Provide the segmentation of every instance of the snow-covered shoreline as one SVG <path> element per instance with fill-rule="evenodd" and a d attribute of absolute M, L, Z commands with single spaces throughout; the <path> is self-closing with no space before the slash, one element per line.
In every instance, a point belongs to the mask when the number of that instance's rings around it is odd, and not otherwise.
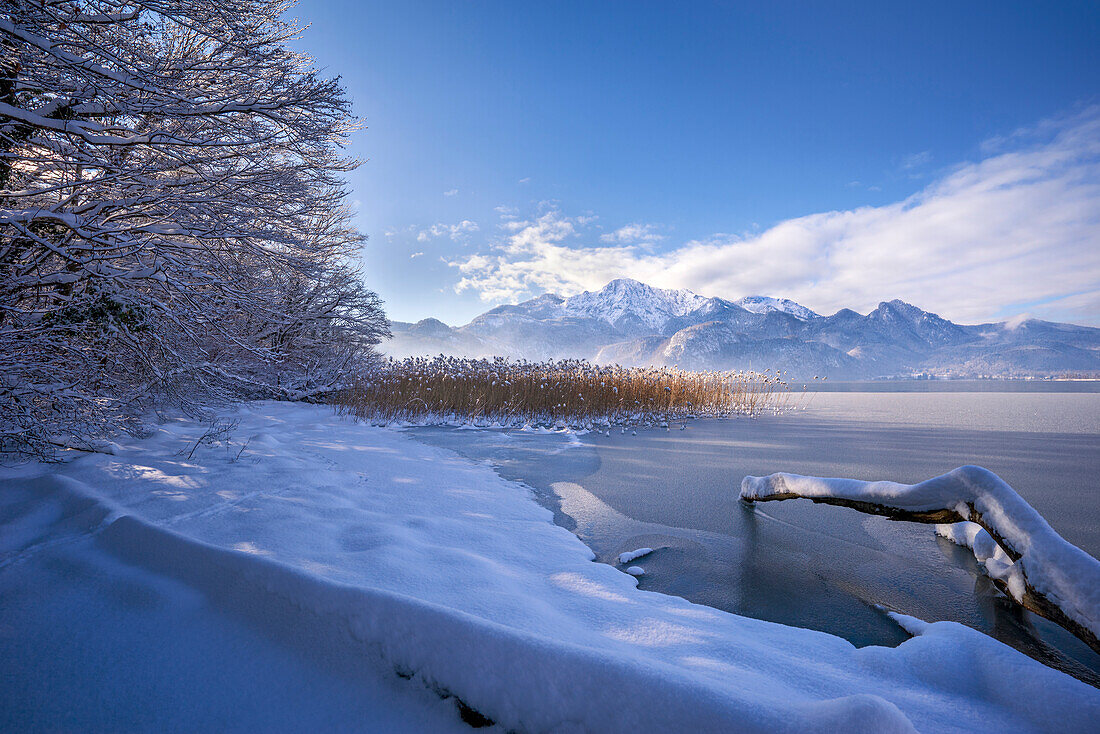
<path fill-rule="evenodd" d="M 0 471 L 0 594 L 15 601 L 0 611 L 0 681 L 39 677 L 29 700 L 7 700 L 27 684 L 0 691 L 0 728 L 94 728 L 99 714 L 58 704 L 79 689 L 111 688 L 93 669 L 58 672 L 129 616 L 161 613 L 133 611 L 88 587 L 100 617 L 87 639 L 66 635 L 66 618 L 83 607 L 32 602 L 81 585 L 77 575 L 47 575 L 62 553 L 104 574 L 140 572 L 146 592 L 163 578 L 206 600 L 211 627 L 223 615 L 263 632 L 277 648 L 292 629 L 345 667 L 375 670 L 383 687 L 395 671 L 416 681 L 402 686 L 450 693 L 505 728 L 527 731 L 785 731 L 1085 731 L 1100 714 L 1100 692 L 959 624 L 931 623 L 899 648 L 861 648 L 827 634 L 749 619 L 636 588 L 637 579 L 608 565 L 593 563 L 591 551 L 553 520 L 522 485 L 504 481 L 491 470 L 393 431 L 343 421 L 322 407 L 267 402 L 239 412 L 238 444 L 249 443 L 239 458 L 218 447 L 202 447 L 190 461 L 176 453 L 204 430 L 198 423 L 166 423 L 150 440 L 123 442 L 117 455 L 87 455 L 58 466 L 29 465 Z M 392 729 L 424 722 L 423 702 L 412 694 L 394 699 Z M 127 729 L 173 728 L 173 711 L 152 706 Z M 144 672 L 168 678 L 182 673 L 159 666 Z M 340 708 L 328 701 L 325 715 L 339 723 Z"/>

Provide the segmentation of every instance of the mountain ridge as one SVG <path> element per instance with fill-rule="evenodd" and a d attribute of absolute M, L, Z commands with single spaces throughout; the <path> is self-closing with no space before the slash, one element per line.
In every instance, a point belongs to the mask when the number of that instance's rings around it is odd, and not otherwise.
<path fill-rule="evenodd" d="M 883 301 L 866 316 L 846 308 L 826 317 L 784 297 L 748 296 L 735 300 L 701 296 L 688 290 L 662 289 L 622 277 L 597 290 L 566 297 L 547 293 L 523 302 L 495 307 L 457 328 L 432 318 L 415 323 L 392 322 L 393 338 L 382 344 L 383 351 L 395 357 L 437 355 L 480 357 L 499 356 L 517 359 L 579 358 L 628 366 L 678 366 L 689 369 L 781 369 L 797 379 L 823 375 L 837 380 L 924 375 L 951 377 L 1039 377 L 1070 373 L 1100 374 L 1100 329 L 1036 320 L 960 325 L 898 299 Z"/>

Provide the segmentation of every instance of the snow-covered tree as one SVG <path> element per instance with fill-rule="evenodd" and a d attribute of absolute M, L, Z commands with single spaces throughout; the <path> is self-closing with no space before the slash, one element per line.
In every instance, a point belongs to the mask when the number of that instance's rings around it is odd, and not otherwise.
<path fill-rule="evenodd" d="M 372 347 L 387 330 L 379 299 L 362 284 L 355 262 L 363 237 L 352 227 L 342 175 L 357 164 L 340 152 L 355 124 L 338 81 L 322 77 L 307 56 L 288 47 L 300 28 L 284 19 L 289 5 L 277 0 L 0 0 L 0 444 L 29 446 L 63 436 L 86 437 L 121 426 L 152 400 L 166 398 L 187 402 L 240 396 L 300 399 L 332 391 L 371 363 Z"/>

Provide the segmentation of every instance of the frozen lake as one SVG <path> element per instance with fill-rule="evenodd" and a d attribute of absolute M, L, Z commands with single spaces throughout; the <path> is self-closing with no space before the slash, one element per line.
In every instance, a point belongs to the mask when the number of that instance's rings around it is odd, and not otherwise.
<path fill-rule="evenodd" d="M 618 553 L 648 546 L 658 551 L 636 563 L 646 569 L 640 587 L 672 594 L 735 613 L 835 633 L 858 645 L 899 643 L 905 635 L 875 604 L 929 620 L 955 620 L 986 632 L 1039 659 L 1100 683 L 1100 657 L 1061 629 L 1010 604 L 983 578 L 969 552 L 933 535 L 932 526 L 894 522 L 840 508 L 795 501 L 746 507 L 736 500 L 741 477 L 783 471 L 815 475 L 917 482 L 965 464 L 980 464 L 999 474 L 1046 517 L 1059 533 L 1094 556 L 1100 556 L 1100 394 L 1095 383 L 981 383 L 967 392 L 950 382 L 939 392 L 935 383 L 899 383 L 892 392 L 878 384 L 845 386 L 807 396 L 800 411 L 779 416 L 690 422 L 685 430 L 644 429 L 576 437 L 507 431 L 471 431 L 432 427 L 411 432 L 420 439 L 493 464 L 504 477 L 525 482 L 603 561 L 613 564 Z"/>

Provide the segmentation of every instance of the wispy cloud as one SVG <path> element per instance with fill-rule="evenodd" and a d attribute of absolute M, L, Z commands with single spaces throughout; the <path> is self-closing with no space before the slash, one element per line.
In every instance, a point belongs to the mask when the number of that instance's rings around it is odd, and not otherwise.
<path fill-rule="evenodd" d="M 417 241 L 422 242 L 427 242 L 435 238 L 446 237 L 456 242 L 464 241 L 470 234 L 479 230 L 479 226 L 476 222 L 468 220 L 462 220 L 460 223 L 451 225 L 440 223 L 435 224 L 428 228 L 420 231 L 417 235 Z"/>
<path fill-rule="evenodd" d="M 818 213 L 784 221 L 760 233 L 745 236 L 717 234 L 656 253 L 639 244 L 616 239 L 599 244 L 600 235 L 585 229 L 583 220 L 552 209 L 531 220 L 511 219 L 505 237 L 488 251 L 450 263 L 463 274 L 455 289 L 476 291 L 485 301 L 498 302 L 544 291 L 568 294 L 600 287 L 613 277 L 632 277 L 663 287 L 684 287 L 708 295 L 731 297 L 759 293 L 788 296 L 824 313 L 848 306 L 865 312 L 884 299 L 901 298 L 965 323 L 1000 318 L 1022 311 L 1100 324 L 1100 108 L 1093 107 L 1066 118 L 1046 121 L 1003 140 L 982 160 L 961 164 L 909 198 L 888 205 Z"/>
<path fill-rule="evenodd" d="M 453 188 L 444 192 L 443 191 L 443 196 L 448 197 L 452 197 L 458 194 L 459 190 L 457 188 Z"/>
<path fill-rule="evenodd" d="M 902 169 L 908 171 L 924 167 L 932 161 L 932 152 L 927 150 L 906 156 L 902 161 L 901 166 Z"/>
<path fill-rule="evenodd" d="M 531 177 L 524 177 L 520 179 L 519 179 L 518 183 L 521 184 L 525 184 L 530 182 L 531 181 Z"/>
<path fill-rule="evenodd" d="M 410 259 L 415 259 L 424 255 L 424 252 L 420 251 L 418 251 L 410 254 Z"/>
<path fill-rule="evenodd" d="M 384 232 L 384 236 L 388 238 L 392 238 L 400 236 L 402 237 L 416 233 L 418 229 L 418 225 L 412 224 L 401 227 L 389 227 Z"/>
<path fill-rule="evenodd" d="M 601 242 L 613 244 L 652 244 L 666 238 L 657 231 L 656 225 L 632 223 L 599 237 Z"/>

